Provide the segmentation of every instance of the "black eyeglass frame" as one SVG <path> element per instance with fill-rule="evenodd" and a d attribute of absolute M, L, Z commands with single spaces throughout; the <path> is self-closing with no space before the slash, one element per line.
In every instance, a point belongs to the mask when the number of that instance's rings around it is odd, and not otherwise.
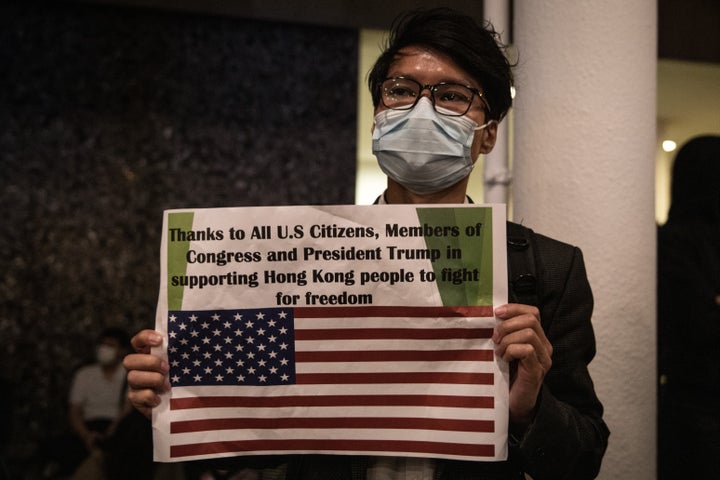
<path fill-rule="evenodd" d="M 441 82 L 433 85 L 427 84 L 424 85 L 411 78 L 398 76 L 396 77 L 386 77 L 380 84 L 380 100 L 385 107 L 392 110 L 410 110 L 415 107 L 421 97 L 422 92 L 426 89 L 430 91 L 430 97 L 432 101 L 433 108 L 437 113 L 448 116 L 465 116 L 471 107 L 475 97 L 479 98 L 488 114 L 492 111 L 489 104 L 480 90 L 472 86 L 450 82 Z M 473 94 L 468 103 L 466 110 L 462 113 L 448 113 L 437 110 L 435 95 L 439 87 L 445 85 L 462 87 L 467 89 Z M 383 85 L 388 81 L 395 81 L 402 80 L 411 82 L 419 86 L 416 97 L 412 103 L 401 107 L 391 106 L 385 103 L 385 98 Z"/>

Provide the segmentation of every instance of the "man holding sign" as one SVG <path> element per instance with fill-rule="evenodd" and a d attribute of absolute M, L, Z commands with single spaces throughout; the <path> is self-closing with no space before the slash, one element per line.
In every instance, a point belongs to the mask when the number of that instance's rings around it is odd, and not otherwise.
<path fill-rule="evenodd" d="M 490 448 L 489 461 L 482 461 L 483 453 L 429 453 L 427 459 L 416 453 L 346 456 L 321 448 L 316 451 L 333 455 L 278 455 L 235 458 L 228 468 L 266 478 L 462 479 L 466 478 L 517 479 L 527 472 L 536 480 L 551 478 L 593 479 L 597 474 L 607 443 L 608 431 L 587 368 L 596 350 L 591 320 L 592 296 L 579 250 L 512 224 L 512 244 L 532 259 L 517 261 L 517 252 L 508 252 L 511 303 L 471 302 L 462 305 L 493 305 L 497 324 L 486 336 L 496 357 L 509 364 L 509 392 L 503 418 L 507 419 L 508 459 L 495 458 L 498 448 Z M 405 15 L 395 23 L 387 46 L 368 77 L 376 112 L 372 148 L 388 178 L 387 190 L 376 203 L 391 205 L 425 205 L 428 216 L 438 213 L 428 204 L 463 205 L 469 202 L 466 193 L 470 173 L 479 154 L 491 152 L 496 140 L 497 126 L 510 107 L 511 69 L 492 31 L 479 26 L 471 18 L 443 9 Z M 241 272 L 218 275 L 175 276 L 180 289 L 194 282 L 227 282 L 253 289 L 256 282 L 302 285 L 309 277 L 319 284 L 326 280 L 349 285 L 342 295 L 311 291 L 307 296 L 272 288 L 270 301 L 281 310 L 242 310 L 231 315 L 273 316 L 272 327 L 284 329 L 287 312 L 281 307 L 292 307 L 296 335 L 314 335 L 315 329 L 300 329 L 306 319 L 331 310 L 323 307 L 351 301 L 365 303 L 363 316 L 373 316 L 371 303 L 382 297 L 382 287 L 370 293 L 354 293 L 355 281 L 380 285 L 385 278 L 410 289 L 425 288 L 419 272 L 429 273 L 430 269 L 367 272 L 357 278 L 319 266 L 300 271 L 265 271 L 260 279 Z M 405 230 L 384 219 L 385 229 L 368 220 L 365 227 L 352 230 L 353 260 L 362 265 L 399 260 L 435 265 L 439 258 L 449 258 L 463 250 L 434 248 L 431 239 L 439 227 L 443 238 L 473 233 L 471 223 L 421 221 L 424 243 L 414 242 L 413 225 Z M 163 334 L 183 339 L 184 331 L 174 330 L 172 324 L 190 325 L 192 312 L 178 323 L 171 307 L 168 332 L 141 331 L 132 340 L 137 353 L 125 358 L 132 403 L 145 414 L 165 408 L 167 392 L 193 382 L 193 377 L 172 376 L 167 359 L 149 352 L 164 345 Z M 323 250 L 301 245 L 278 249 L 277 256 L 288 264 L 305 255 L 304 261 L 327 261 L 349 256 L 350 246 Z M 433 268 L 432 279 L 449 284 L 479 284 L 482 273 L 471 265 L 454 267 Z M 308 238 L 308 226 L 302 226 L 297 232 L 277 224 L 258 231 L 256 240 L 275 235 L 291 239 Z M 319 235 L 339 235 L 336 227 L 320 220 L 313 225 Z M 295 352 L 298 362 L 304 358 L 317 363 L 320 352 Z M 457 329 L 446 327 L 441 335 L 458 336 Z M 364 336 L 379 335 L 370 322 Z M 402 361 L 408 353 L 396 352 L 388 357 Z M 467 315 L 456 309 L 449 315 L 445 309 L 438 316 Z M 480 363 L 480 352 L 464 352 Z M 253 252 L 241 252 L 242 259 L 253 260 Z M 196 295 L 197 289 L 184 288 L 185 295 Z M 478 208 L 455 208 L 453 214 Z M 332 312 L 357 312 L 358 304 L 354 308 Z M 412 317 L 413 310 L 404 309 L 403 316 Z M 257 328 L 253 321 L 248 321 L 247 329 Z M 356 259 L 357 252 L 368 259 Z M 277 339 L 284 333 L 273 331 Z"/>

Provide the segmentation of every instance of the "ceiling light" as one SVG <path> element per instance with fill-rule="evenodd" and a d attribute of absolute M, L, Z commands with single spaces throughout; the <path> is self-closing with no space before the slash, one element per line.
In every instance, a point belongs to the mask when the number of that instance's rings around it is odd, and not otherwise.
<path fill-rule="evenodd" d="M 675 142 L 671 140 L 664 140 L 662 143 L 662 149 L 666 152 L 671 152 L 675 150 L 677 146 L 676 142 Z"/>

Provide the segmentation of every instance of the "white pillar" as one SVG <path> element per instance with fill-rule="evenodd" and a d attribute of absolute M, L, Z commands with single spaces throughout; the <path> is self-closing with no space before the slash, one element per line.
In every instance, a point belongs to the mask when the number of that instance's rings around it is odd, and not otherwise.
<path fill-rule="evenodd" d="M 508 203 L 508 187 L 511 181 L 511 177 L 509 169 L 509 117 L 499 124 L 497 140 L 493 150 L 484 157 L 483 180 L 484 203 Z M 509 43 L 510 25 L 510 11 L 509 0 L 485 0 L 483 4 L 483 15 L 485 19 L 491 22 L 494 28 L 500 35 L 501 41 L 505 44 Z"/>
<path fill-rule="evenodd" d="M 607 422 L 612 434 L 599 479 L 656 479 L 656 398 L 654 169 L 656 110 L 656 46 L 657 2 L 653 0 L 605 0 L 601 2 L 569 0 L 516 1 L 514 38 L 520 60 L 516 70 L 517 89 L 514 113 L 514 219 L 548 235 L 582 247 L 595 297 L 594 324 L 599 352 L 591 366 L 596 389 L 605 406 Z"/>

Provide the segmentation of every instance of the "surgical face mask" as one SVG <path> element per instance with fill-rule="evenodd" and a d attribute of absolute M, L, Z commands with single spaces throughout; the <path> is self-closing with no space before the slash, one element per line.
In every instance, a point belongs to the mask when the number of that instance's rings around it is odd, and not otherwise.
<path fill-rule="evenodd" d="M 96 353 L 96 357 L 97 361 L 100 365 L 107 366 L 113 364 L 117 359 L 118 353 L 118 349 L 114 347 L 107 345 L 102 344 L 97 347 Z"/>
<path fill-rule="evenodd" d="M 481 126 L 466 116 L 450 116 L 438 114 L 433 108 L 431 101 L 423 96 L 411 110 L 385 110 L 375 115 L 375 128 L 373 132 L 373 152 L 376 156 L 380 167 L 386 175 L 412 192 L 418 194 L 428 194 L 438 192 L 455 184 L 470 174 L 474 165 L 471 155 L 471 148 L 475 132 L 486 127 L 490 122 Z"/>

